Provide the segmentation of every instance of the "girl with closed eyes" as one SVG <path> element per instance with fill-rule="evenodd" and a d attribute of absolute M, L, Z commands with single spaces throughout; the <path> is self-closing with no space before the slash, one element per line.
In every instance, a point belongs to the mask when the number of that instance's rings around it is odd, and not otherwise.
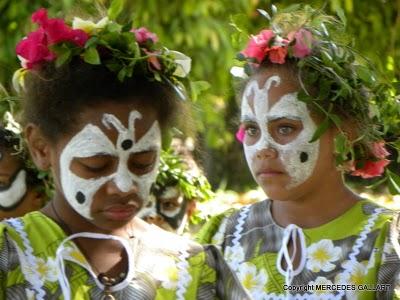
<path fill-rule="evenodd" d="M 49 204 L 40 211 L 28 214 L 21 218 L 9 219 L 0 224 L 0 299 L 247 299 L 247 294 L 237 282 L 236 277 L 213 246 L 205 247 L 146 223 L 136 216 L 148 201 L 151 186 L 156 177 L 163 137 L 183 111 L 183 79 L 189 71 L 189 58 L 178 52 L 161 47 L 155 34 L 144 28 L 132 29 L 130 25 L 123 26 L 106 17 L 97 22 L 75 18 L 71 26 L 61 19 L 48 18 L 46 9 L 41 9 L 32 14 L 32 21 L 40 26 L 18 44 L 16 50 L 24 67 L 15 74 L 15 82 L 21 83 L 25 135 L 33 160 L 40 169 L 50 170 L 54 178 L 55 194 Z"/>
<path fill-rule="evenodd" d="M 397 105 L 387 88 L 379 84 L 367 62 L 356 60 L 356 53 L 343 39 L 340 22 L 307 6 L 286 12 L 277 13 L 271 17 L 266 11 L 260 12 L 271 21 L 271 26 L 251 37 L 246 49 L 238 56 L 244 62 L 244 69 L 233 68 L 231 73 L 245 77 L 241 97 L 241 125 L 236 137 L 242 142 L 246 160 L 254 179 L 267 195 L 267 200 L 216 216 L 200 231 L 199 240 L 204 243 L 215 243 L 222 251 L 226 259 L 245 287 L 254 299 L 386 299 L 398 297 L 400 266 L 397 214 L 355 194 L 344 183 L 344 173 L 370 178 L 382 175 L 389 162 L 384 140 L 381 116 L 385 113 L 384 105 Z M 375 108 L 380 114 L 371 113 Z M 385 175 L 392 175 L 389 169 Z"/>

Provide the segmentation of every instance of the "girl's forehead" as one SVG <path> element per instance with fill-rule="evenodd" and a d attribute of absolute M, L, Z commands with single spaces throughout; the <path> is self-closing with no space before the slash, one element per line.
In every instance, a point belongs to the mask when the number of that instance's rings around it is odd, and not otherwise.
<path fill-rule="evenodd" d="M 115 124 L 120 123 L 123 129 L 131 131 L 135 135 L 131 137 L 138 140 L 145 135 L 157 119 L 157 114 L 155 110 L 150 107 L 128 104 L 130 103 L 125 104 L 105 103 L 106 104 L 101 104 L 97 107 L 93 107 L 85 109 L 80 113 L 80 128 L 76 131 L 78 132 L 89 124 L 96 126 L 103 131 L 106 136 L 113 142 L 116 142 L 120 133 Z M 132 118 L 132 113 L 135 114 L 135 112 L 139 113 L 140 117 Z M 110 119 L 109 115 L 114 122 L 105 122 L 105 119 Z"/>
<path fill-rule="evenodd" d="M 254 114 L 257 107 L 269 108 L 267 109 L 269 110 L 286 95 L 298 92 L 300 88 L 296 77 L 292 73 L 292 75 L 283 68 L 272 71 L 267 71 L 256 74 L 247 84 L 242 97 L 242 101 L 246 101 Z M 272 80 L 271 85 L 266 85 L 267 80 Z M 285 109 L 284 105 L 281 109 Z"/>

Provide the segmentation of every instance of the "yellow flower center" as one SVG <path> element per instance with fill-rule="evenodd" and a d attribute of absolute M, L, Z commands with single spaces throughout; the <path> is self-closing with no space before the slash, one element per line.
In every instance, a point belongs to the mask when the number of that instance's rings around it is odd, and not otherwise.
<path fill-rule="evenodd" d="M 323 262 L 329 260 L 329 256 L 327 252 L 326 253 L 325 249 L 321 248 L 315 251 L 313 255 L 314 259 L 320 262 Z"/>
<path fill-rule="evenodd" d="M 254 276 L 251 274 L 246 274 L 242 282 L 243 286 L 247 289 L 249 290 L 253 289 L 256 284 L 256 282 L 254 280 Z"/>

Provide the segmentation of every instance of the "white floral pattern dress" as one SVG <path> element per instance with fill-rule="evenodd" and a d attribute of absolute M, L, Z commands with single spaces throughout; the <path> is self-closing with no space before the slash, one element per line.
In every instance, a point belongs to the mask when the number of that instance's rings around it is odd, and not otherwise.
<path fill-rule="evenodd" d="M 74 242 L 68 240 L 63 230 L 51 219 L 40 212 L 32 212 L 20 218 L 10 219 L 0 223 L 0 300 L 7 299 L 13 300 L 26 299 L 72 299 L 76 300 L 103 299 L 105 293 L 102 285 L 85 257 Z M 217 249 L 209 246 L 205 247 L 163 230 L 153 225 L 149 225 L 146 235 L 127 241 L 128 249 L 133 254 L 132 265 L 128 263 L 128 270 L 124 280 L 112 286 L 113 299 L 157 300 L 180 299 L 233 299 L 237 300 L 250 299 L 247 293 L 238 282 L 236 276 L 230 269 Z M 63 286 L 67 287 L 64 291 Z"/>
<path fill-rule="evenodd" d="M 361 200 L 339 217 L 319 227 L 308 229 L 302 229 L 291 223 L 287 228 L 282 228 L 274 222 L 270 212 L 270 201 L 266 200 L 243 208 L 238 211 L 231 210 L 210 220 L 198 234 L 198 240 L 202 243 L 213 243 L 220 248 L 231 267 L 237 274 L 243 285 L 256 300 L 270 299 L 400 299 L 400 264 L 398 236 L 399 229 L 398 214 L 382 208 L 367 200 Z M 292 251 L 285 251 L 289 236 L 292 241 L 297 238 L 297 250 L 300 254 L 297 265 L 290 266 Z"/>

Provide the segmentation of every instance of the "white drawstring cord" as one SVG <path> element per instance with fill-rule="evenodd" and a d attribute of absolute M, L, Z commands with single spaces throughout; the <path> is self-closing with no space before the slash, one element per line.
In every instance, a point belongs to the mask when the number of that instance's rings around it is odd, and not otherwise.
<path fill-rule="evenodd" d="M 294 224 L 290 224 L 285 228 L 283 238 L 282 245 L 278 253 L 277 262 L 276 261 L 278 271 L 285 276 L 285 285 L 290 286 L 294 277 L 300 273 L 303 269 L 305 265 L 306 261 L 306 248 L 305 237 L 303 232 L 301 228 Z M 297 240 L 299 240 L 300 246 L 300 262 L 296 269 L 294 269 L 293 264 L 295 258 L 297 253 Z M 292 241 L 293 247 L 293 253 L 290 257 L 288 246 L 291 240 Z M 282 266 L 283 260 L 286 264 L 286 270 L 284 270 Z"/>
<path fill-rule="evenodd" d="M 111 288 L 112 292 L 125 288 L 129 283 L 132 279 L 134 275 L 133 260 L 133 254 L 128 241 L 120 237 L 111 235 L 95 233 L 87 232 L 81 232 L 72 235 L 63 240 L 58 247 L 56 253 L 56 261 L 58 268 L 58 280 L 60 284 L 64 298 L 66 300 L 71 300 L 71 294 L 70 285 L 65 273 L 65 267 L 63 254 L 64 248 L 65 243 L 73 239 L 80 237 L 99 239 L 107 239 L 116 240 L 120 242 L 124 247 L 127 254 L 128 260 L 128 272 L 125 279 Z M 88 270 L 92 275 L 98 287 L 104 290 L 104 285 L 100 282 L 92 270 Z"/>

